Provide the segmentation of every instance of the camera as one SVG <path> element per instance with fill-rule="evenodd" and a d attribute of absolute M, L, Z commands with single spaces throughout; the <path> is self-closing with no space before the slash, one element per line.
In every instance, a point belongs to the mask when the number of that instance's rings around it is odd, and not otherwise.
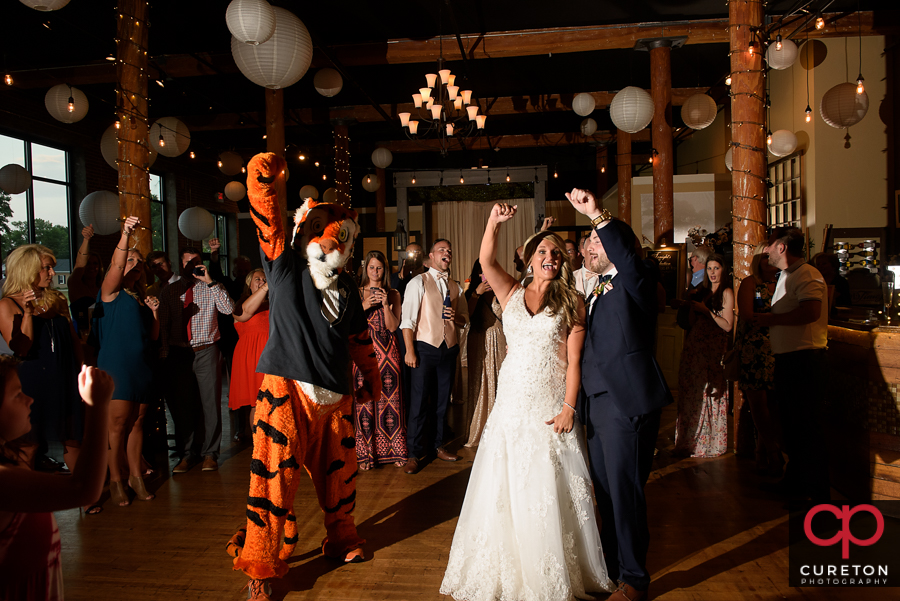
<path fill-rule="evenodd" d="M 205 275 L 205 267 L 201 265 L 199 265 L 194 267 L 192 271 L 193 275 L 201 277 Z"/>

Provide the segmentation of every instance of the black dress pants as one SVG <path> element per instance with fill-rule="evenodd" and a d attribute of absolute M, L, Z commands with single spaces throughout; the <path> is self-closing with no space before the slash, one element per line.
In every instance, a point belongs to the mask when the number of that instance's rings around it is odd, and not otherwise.
<path fill-rule="evenodd" d="M 419 366 L 411 370 L 410 385 L 409 419 L 407 425 L 407 445 L 410 458 L 419 458 L 442 445 L 445 417 L 455 377 L 459 345 L 448 348 L 444 342 L 437 348 L 424 342 L 416 341 L 415 346 Z"/>

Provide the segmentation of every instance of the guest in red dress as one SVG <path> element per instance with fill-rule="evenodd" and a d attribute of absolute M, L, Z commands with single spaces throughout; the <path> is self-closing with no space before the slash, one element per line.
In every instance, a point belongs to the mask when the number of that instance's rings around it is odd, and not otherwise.
<path fill-rule="evenodd" d="M 382 392 L 380 400 L 355 404 L 356 447 L 359 469 L 368 470 L 378 464 L 392 463 L 401 468 L 407 462 L 406 427 L 401 389 L 401 363 L 395 333 L 400 324 L 401 310 L 401 295 L 388 286 L 386 272 L 388 265 L 386 258 L 380 251 L 370 251 L 366 256 L 361 282 L 360 293 L 382 379 Z M 354 376 L 357 381 L 357 387 L 362 386 L 363 376 L 354 363 Z"/>
<path fill-rule="evenodd" d="M 258 361 L 269 337 L 269 310 L 267 281 L 263 269 L 255 269 L 246 276 L 246 284 L 241 305 L 242 309 L 240 314 L 236 311 L 234 317 L 236 330 L 239 338 L 233 355 L 229 396 L 229 409 L 238 410 L 244 407 L 250 407 L 249 420 L 252 429 L 255 419 L 255 411 L 257 396 L 261 386 L 264 374 L 256 372 Z"/>

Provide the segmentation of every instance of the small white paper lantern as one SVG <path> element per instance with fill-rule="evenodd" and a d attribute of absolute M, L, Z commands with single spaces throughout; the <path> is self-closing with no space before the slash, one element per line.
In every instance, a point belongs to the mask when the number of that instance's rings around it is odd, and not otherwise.
<path fill-rule="evenodd" d="M 798 137 L 791 131 L 782 129 L 775 131 L 772 135 L 772 143 L 768 145 L 769 152 L 776 157 L 781 157 L 789 155 L 795 151 L 798 145 Z"/>
<path fill-rule="evenodd" d="M 236 202 L 242 200 L 246 194 L 246 188 L 241 182 L 233 181 L 226 184 L 224 191 L 225 195 L 228 199 Z"/>
<path fill-rule="evenodd" d="M 100 146 L 101 154 L 108 165 L 114 169 L 117 169 L 117 156 L 118 151 L 117 146 L 118 142 L 117 131 L 114 124 L 108 127 L 101 138 Z M 148 166 L 152 166 L 157 158 L 158 154 L 154 148 L 148 144 L 149 156 Z"/>
<path fill-rule="evenodd" d="M 681 109 L 682 118 L 686 126 L 694 130 L 701 130 L 712 124 L 716 117 L 717 113 L 717 106 L 714 100 L 706 94 L 696 94 L 689 97 L 684 103 Z"/>
<path fill-rule="evenodd" d="M 574 111 L 580 116 L 587 116 L 595 109 L 595 101 L 592 95 L 585 93 L 580 93 L 574 97 L 572 106 Z"/>
<path fill-rule="evenodd" d="M 318 199 L 319 195 L 318 190 L 314 186 L 310 185 L 304 185 L 300 190 L 299 194 L 301 198 L 305 199 L 307 198 Z"/>
<path fill-rule="evenodd" d="M 783 70 L 791 67 L 796 60 L 799 52 L 796 44 L 787 38 L 782 41 L 782 46 L 781 50 L 776 49 L 776 44 L 770 44 L 765 55 L 768 65 L 772 68 L 778 70 Z"/>
<path fill-rule="evenodd" d="M 0 169 L 0 188 L 9 195 L 19 194 L 26 191 L 31 186 L 32 180 L 31 174 L 23 167 L 17 164 L 9 164 Z"/>
<path fill-rule="evenodd" d="M 318 93 L 326 97 L 333 97 L 341 91 L 343 82 L 342 78 L 339 72 L 331 68 L 323 68 L 318 71 L 314 77 L 313 83 Z"/>
<path fill-rule="evenodd" d="M 729 145 L 729 147 L 725 154 L 724 159 L 725 164 L 728 170 L 732 172 L 733 151 L 733 147 Z"/>
<path fill-rule="evenodd" d="M 595 120 L 591 118 L 585 118 L 581 123 L 580 127 L 581 133 L 585 136 L 592 136 L 597 130 L 597 124 Z"/>
<path fill-rule="evenodd" d="M 226 10 L 226 25 L 233 36 L 242 43 L 255 46 L 268 41 L 272 36 L 275 30 L 275 9 L 265 0 L 232 0 Z"/>
<path fill-rule="evenodd" d="M 380 181 L 377 174 L 368 174 L 362 177 L 362 185 L 365 190 L 369 192 L 374 192 L 378 190 L 380 186 Z"/>
<path fill-rule="evenodd" d="M 240 71 L 249 79 L 258 85 L 271 89 L 285 88 L 299 81 L 306 72 L 311 62 L 313 48 L 310 36 L 302 21 L 287 9 L 274 7 L 276 23 L 275 31 L 269 40 L 256 46 L 245 44 L 232 37 L 231 48 L 233 57 Z"/>
<path fill-rule="evenodd" d="M 637 133 L 646 127 L 652 120 L 654 109 L 653 100 L 649 93 L 639 87 L 629 86 L 618 92 L 613 99 L 609 108 L 611 119 L 618 129 L 630 133 Z"/>
<path fill-rule="evenodd" d="M 392 153 L 386 148 L 376 148 L 373 152 L 371 156 L 372 163 L 377 167 L 383 169 L 388 167 L 392 161 Z"/>
<path fill-rule="evenodd" d="M 825 123 L 839 129 L 847 128 L 859 122 L 867 113 L 869 102 L 867 93 L 857 94 L 857 84 L 847 82 L 836 85 L 825 93 L 820 104 L 820 114 Z"/>
<path fill-rule="evenodd" d="M 67 5 L 70 0 L 19 0 L 25 5 L 36 10 L 44 12 L 59 10 Z"/>
<path fill-rule="evenodd" d="M 219 168 L 222 173 L 229 176 L 234 176 L 241 172 L 243 161 L 242 157 L 237 153 L 230 151 L 225 151 L 218 156 L 222 164 Z"/>
<path fill-rule="evenodd" d="M 328 203 L 336 203 L 336 189 L 332 187 L 325 190 L 323 194 L 323 202 Z"/>
<path fill-rule="evenodd" d="M 95 234 L 106 235 L 117 233 L 122 229 L 119 220 L 121 210 L 118 195 L 110 191 L 95 191 L 85 196 L 79 207 L 79 218 L 84 226 L 93 225 Z"/>
<path fill-rule="evenodd" d="M 178 226 L 181 233 L 187 238 L 196 241 L 201 241 L 207 238 L 213 233 L 215 225 L 215 219 L 209 211 L 201 207 L 190 207 L 180 214 L 178 221 Z"/>
<path fill-rule="evenodd" d="M 45 96 L 45 106 L 51 116 L 57 120 L 66 123 L 74 123 L 84 118 L 88 112 L 89 106 L 88 99 L 82 91 L 66 84 L 59 84 L 49 89 Z M 69 112 L 68 108 L 70 97 L 73 101 L 73 111 Z"/>
<path fill-rule="evenodd" d="M 191 136 L 188 127 L 178 119 L 174 117 L 164 117 L 157 120 L 151 127 L 149 131 L 149 140 L 152 148 L 161 154 L 168 157 L 175 157 L 180 155 L 186 151 L 190 144 Z M 166 144 L 160 145 L 159 141 L 160 135 Z"/>

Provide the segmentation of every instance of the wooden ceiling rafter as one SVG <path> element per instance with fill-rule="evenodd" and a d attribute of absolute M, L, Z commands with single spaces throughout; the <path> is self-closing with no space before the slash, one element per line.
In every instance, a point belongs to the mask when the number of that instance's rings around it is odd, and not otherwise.
<path fill-rule="evenodd" d="M 615 135 L 606 133 L 589 136 L 585 136 L 577 132 L 567 132 L 565 133 L 513 135 L 483 136 L 471 139 L 465 150 L 482 150 L 564 146 L 590 144 L 595 144 L 599 146 L 607 145 L 615 140 Z M 408 153 L 440 150 L 440 141 L 432 139 L 415 140 L 385 141 L 377 143 L 379 147 L 384 147 L 395 153 Z M 646 129 L 632 135 L 632 141 L 637 142 L 650 142 L 650 130 Z M 646 159 L 647 155 L 642 155 Z"/>

